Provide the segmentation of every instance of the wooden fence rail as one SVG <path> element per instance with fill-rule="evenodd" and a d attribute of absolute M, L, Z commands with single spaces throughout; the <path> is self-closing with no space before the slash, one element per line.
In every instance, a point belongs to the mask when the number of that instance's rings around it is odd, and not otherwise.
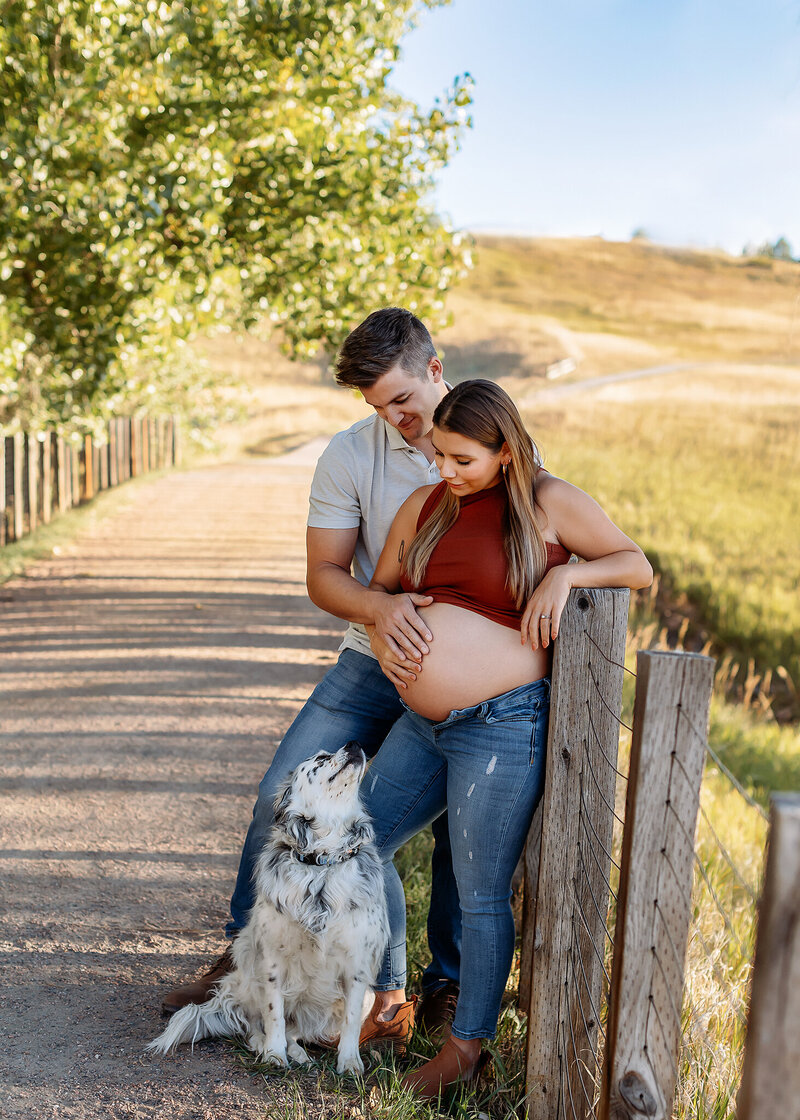
<path fill-rule="evenodd" d="M 54 516 L 91 499 L 95 494 L 143 473 L 176 464 L 179 460 L 178 427 L 174 417 L 157 418 L 140 416 L 131 418 L 116 418 L 109 420 L 104 441 L 97 441 L 88 436 L 78 445 L 52 432 L 0 434 L 0 546 L 20 539 Z"/>

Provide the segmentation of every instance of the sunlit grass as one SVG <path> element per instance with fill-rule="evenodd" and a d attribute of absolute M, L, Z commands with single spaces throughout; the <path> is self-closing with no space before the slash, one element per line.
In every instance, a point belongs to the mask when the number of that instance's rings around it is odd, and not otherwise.
<path fill-rule="evenodd" d="M 682 634 L 695 650 L 708 643 L 711 653 L 729 657 L 729 682 L 734 696 L 752 701 L 765 687 L 776 696 L 777 714 L 796 714 L 800 672 L 800 597 L 796 594 L 800 581 L 800 383 L 793 389 L 778 377 L 752 390 L 765 400 L 759 407 L 750 396 L 737 401 L 735 388 L 721 376 L 697 371 L 682 397 L 680 382 L 634 400 L 607 399 L 611 391 L 560 409 L 526 413 L 532 429 L 544 446 L 549 468 L 590 492 L 647 552 L 659 577 L 659 601 L 655 604 L 661 623 Z"/>

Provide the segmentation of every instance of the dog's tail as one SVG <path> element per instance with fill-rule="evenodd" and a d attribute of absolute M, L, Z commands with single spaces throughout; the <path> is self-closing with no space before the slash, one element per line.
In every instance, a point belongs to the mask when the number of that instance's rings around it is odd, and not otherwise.
<path fill-rule="evenodd" d="M 208 1002 L 201 1004 L 189 1004 L 174 1013 L 162 1034 L 148 1044 L 145 1049 L 161 1054 L 167 1054 L 183 1042 L 190 1042 L 192 1046 L 202 1039 L 247 1033 L 248 1027 L 247 1021 L 230 997 L 226 998 L 217 993 Z"/>

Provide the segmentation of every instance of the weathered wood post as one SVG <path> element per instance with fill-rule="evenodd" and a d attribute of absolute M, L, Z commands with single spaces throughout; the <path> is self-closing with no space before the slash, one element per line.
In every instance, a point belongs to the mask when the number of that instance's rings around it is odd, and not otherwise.
<path fill-rule="evenodd" d="M 118 466 L 119 468 L 119 459 L 117 441 L 117 437 L 118 421 L 113 418 L 108 422 L 107 435 L 108 443 L 107 447 L 108 453 L 108 485 L 112 488 L 118 485 L 119 479 Z"/>
<path fill-rule="evenodd" d="M 24 435 L 24 448 L 25 505 L 28 516 L 27 527 L 28 533 L 32 533 L 36 528 L 38 523 L 39 462 L 39 443 L 34 433 Z"/>
<path fill-rule="evenodd" d="M 80 453 L 78 447 L 70 442 L 71 480 L 71 505 L 74 507 L 79 505 L 81 500 L 81 486 Z"/>
<path fill-rule="evenodd" d="M 546 782 L 541 815 L 541 839 L 533 937 L 526 938 L 533 952 L 520 968 L 531 975 L 527 1057 L 527 1098 L 530 1120 L 554 1120 L 558 1114 L 581 1120 L 593 1114 L 597 1041 L 603 982 L 603 950 L 605 946 L 619 726 L 629 595 L 628 589 L 573 589 L 566 606 L 554 652 Z M 532 830 L 528 845 L 535 846 L 539 836 Z M 535 883 L 527 881 L 526 891 L 529 895 Z"/>
<path fill-rule="evenodd" d="M 793 1120 L 800 1118 L 800 914 L 800 794 L 777 794 L 772 796 L 766 875 L 759 907 L 757 939 L 742 1079 L 737 1104 L 737 1120 L 764 1120 L 771 1117 Z"/>
<path fill-rule="evenodd" d="M 21 433 L 17 433 L 12 436 L 13 493 L 13 533 L 12 540 L 19 541 L 24 535 L 24 500 L 23 496 L 24 450 L 24 438 Z"/>
<path fill-rule="evenodd" d="M 53 510 L 53 476 L 52 453 L 55 438 L 53 434 L 47 433 L 40 445 L 41 502 L 40 509 L 40 515 L 42 522 L 46 524 L 50 522 Z"/>
<path fill-rule="evenodd" d="M 58 435 L 55 442 L 55 484 L 56 496 L 55 503 L 59 513 L 65 512 L 69 505 L 68 499 L 67 452 L 65 441 L 63 436 Z"/>
<path fill-rule="evenodd" d="M 685 957 L 691 911 L 696 822 L 707 741 L 707 726 L 714 669 L 714 659 L 695 654 L 643 650 L 637 657 L 637 681 L 606 1046 L 598 1115 L 601 1120 L 668 1120 L 672 1113 L 681 1035 L 681 1012 Z"/>
<path fill-rule="evenodd" d="M 8 537 L 7 523 L 8 515 L 7 490 L 6 438 L 0 432 L 0 547 L 6 544 Z"/>
<path fill-rule="evenodd" d="M 93 441 L 91 436 L 84 437 L 81 455 L 81 459 L 83 467 L 83 484 L 81 492 L 81 501 L 88 501 L 95 496 L 96 490 L 95 459 Z"/>

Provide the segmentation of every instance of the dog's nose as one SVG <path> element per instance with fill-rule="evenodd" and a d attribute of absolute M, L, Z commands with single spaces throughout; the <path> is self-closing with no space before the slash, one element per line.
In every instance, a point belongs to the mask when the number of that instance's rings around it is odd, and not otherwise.
<path fill-rule="evenodd" d="M 355 763 L 360 763 L 366 759 L 365 753 L 360 745 L 357 741 L 349 741 L 343 749 L 348 762 Z"/>

